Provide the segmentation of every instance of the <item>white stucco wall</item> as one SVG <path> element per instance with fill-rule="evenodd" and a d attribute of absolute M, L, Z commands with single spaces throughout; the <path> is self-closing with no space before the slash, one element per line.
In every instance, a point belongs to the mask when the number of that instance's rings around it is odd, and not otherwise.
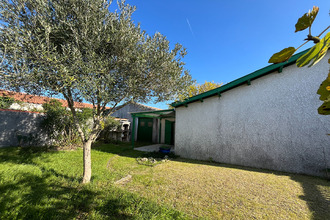
<path fill-rule="evenodd" d="M 165 143 L 165 119 L 161 119 L 161 139 L 160 143 L 163 144 Z"/>
<path fill-rule="evenodd" d="M 294 65 L 284 68 L 282 73 L 275 72 L 252 81 L 250 86 L 243 85 L 223 93 L 221 98 L 216 96 L 205 99 L 201 102 L 188 103 L 188 107 L 176 107 L 176 119 L 175 152 L 182 157 L 205 160 L 211 159 L 218 162 L 270 169 L 298 173 L 302 173 L 321 176 L 325 176 L 324 168 L 330 168 L 330 136 L 325 134 L 330 134 L 330 116 L 319 115 L 316 110 L 322 103 L 316 93 L 321 82 L 326 78 L 329 68 L 326 58 L 312 68 L 298 68 Z"/>
<path fill-rule="evenodd" d="M 153 125 L 152 138 L 152 142 L 154 143 L 158 143 L 159 141 L 159 120 L 156 118 L 154 118 L 153 121 Z"/>

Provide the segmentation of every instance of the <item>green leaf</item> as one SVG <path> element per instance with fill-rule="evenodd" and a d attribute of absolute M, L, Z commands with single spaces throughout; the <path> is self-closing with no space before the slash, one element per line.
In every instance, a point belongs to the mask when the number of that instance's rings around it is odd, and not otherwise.
<path fill-rule="evenodd" d="M 310 27 L 314 21 L 318 13 L 319 9 L 319 7 L 315 6 L 314 5 L 312 11 L 308 11 L 310 12 L 304 14 L 301 18 L 299 18 L 295 26 L 296 28 L 295 32 L 301 31 L 306 29 Z"/>
<path fill-rule="evenodd" d="M 327 78 L 321 83 L 320 87 L 317 92 L 320 96 L 320 100 L 324 101 L 329 98 L 330 92 L 330 73 L 329 73 Z"/>
<path fill-rule="evenodd" d="M 293 47 L 288 47 L 277 53 L 273 54 L 273 56 L 269 59 L 268 63 L 280 63 L 286 61 L 295 53 L 296 49 Z"/>
<path fill-rule="evenodd" d="M 320 42 L 313 46 L 307 53 L 303 55 L 298 59 L 296 63 L 298 67 L 302 67 L 307 65 L 313 60 L 314 60 L 310 66 L 312 66 L 314 65 L 322 59 L 326 54 L 330 45 L 330 32 L 328 33 L 327 33 L 325 37 L 320 40 Z"/>
<path fill-rule="evenodd" d="M 319 53 L 314 60 L 308 67 L 311 67 L 318 63 L 321 59 L 323 59 L 327 52 L 329 47 L 327 46 L 325 46 Z"/>
<path fill-rule="evenodd" d="M 320 86 L 320 87 L 317 92 L 320 96 L 320 100 L 324 101 L 324 102 L 318 109 L 318 113 L 324 115 L 330 115 L 330 73 L 329 71 L 328 77 L 324 80 Z"/>
<path fill-rule="evenodd" d="M 330 115 L 330 95 L 326 101 L 324 101 L 324 102 L 318 109 L 318 113 L 322 115 Z"/>

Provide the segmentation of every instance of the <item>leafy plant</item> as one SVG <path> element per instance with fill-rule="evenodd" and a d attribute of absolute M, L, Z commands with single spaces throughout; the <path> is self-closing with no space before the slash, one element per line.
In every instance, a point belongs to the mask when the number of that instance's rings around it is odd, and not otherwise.
<path fill-rule="evenodd" d="M 104 142 L 105 143 L 116 143 L 121 142 L 117 140 L 112 138 L 111 135 L 112 132 L 120 132 L 121 130 L 121 123 L 113 117 L 109 116 L 103 121 L 102 125 L 103 129 L 100 134 L 100 140 L 101 138 Z"/>
<path fill-rule="evenodd" d="M 71 111 L 67 110 L 67 108 L 62 106 L 62 103 L 55 99 L 53 99 L 48 102 L 43 104 L 44 111 L 45 113 L 45 117 L 41 124 L 41 127 L 54 142 L 53 144 L 57 146 L 68 146 L 72 145 L 75 146 L 81 144 L 81 140 L 78 133 L 73 121 L 73 117 Z M 82 111 L 77 113 L 77 118 L 78 116 L 81 124 L 84 134 L 88 136 L 89 128 L 87 121 L 92 118 L 92 109 L 82 109 Z"/>
<path fill-rule="evenodd" d="M 325 56 L 327 52 L 330 47 L 330 31 L 321 39 L 320 37 L 330 28 L 329 26 L 317 36 L 313 36 L 311 32 L 311 28 L 314 21 L 319 11 L 319 7 L 314 6 L 312 10 L 305 14 L 300 18 L 298 20 L 295 26 L 296 28 L 295 32 L 303 31 L 308 28 L 309 32 L 305 41 L 307 41 L 297 48 L 291 47 L 286 48 L 275 54 L 270 58 L 269 63 L 279 63 L 284 62 L 290 59 L 293 54 L 300 48 L 308 42 L 312 40 L 315 44 L 307 53 L 303 55 L 297 60 L 296 65 L 299 67 L 307 66 L 310 67 L 318 63 Z M 328 76 L 321 84 L 317 92 L 320 96 L 320 100 L 324 102 L 318 109 L 318 113 L 324 115 L 330 115 L 330 69 L 328 75 Z M 330 58 L 328 61 L 330 65 Z"/>
<path fill-rule="evenodd" d="M 8 109 L 15 101 L 15 99 L 7 96 L 1 96 L 0 99 L 0 109 Z"/>
<path fill-rule="evenodd" d="M 53 144 L 56 146 L 73 144 L 79 144 L 79 139 L 73 127 L 72 119 L 69 111 L 67 111 L 65 107 L 62 107 L 62 103 L 57 100 L 53 99 L 48 102 L 43 104 L 43 106 L 45 113 L 45 118 L 41 123 L 41 127 L 47 134 L 49 138 L 53 140 Z"/>

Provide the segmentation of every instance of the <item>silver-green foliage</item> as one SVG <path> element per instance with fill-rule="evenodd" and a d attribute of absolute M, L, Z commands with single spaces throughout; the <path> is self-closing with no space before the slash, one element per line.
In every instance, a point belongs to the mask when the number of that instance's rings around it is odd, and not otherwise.
<path fill-rule="evenodd" d="M 160 33 L 150 36 L 131 20 L 131 16 L 135 9 L 124 2 L 119 2 L 119 11 L 109 12 L 111 2 L 100 0 L 60 0 L 56 1 L 40 0 L 31 1 L 23 0 L 5 1 L 0 2 L 2 28 L 0 33 L 2 58 L 1 73 L 1 80 L 11 86 L 21 88 L 35 92 L 50 91 L 63 94 L 67 100 L 86 100 L 96 105 L 98 112 L 107 104 L 115 105 L 121 101 L 133 99 L 144 102 L 152 100 L 161 101 L 173 99 L 180 91 L 190 83 L 190 76 L 184 69 L 184 64 L 181 59 L 186 53 L 185 49 L 178 43 L 170 50 L 169 41 Z"/>
<path fill-rule="evenodd" d="M 166 37 L 156 32 L 152 37 L 134 23 L 131 17 L 136 8 L 122 1 L 118 2 L 118 10 L 114 11 L 110 10 L 111 1 L 103 0 L 1 0 L 0 5 L 0 87 L 16 88 L 35 93 L 49 92 L 62 94 L 68 102 L 79 134 L 89 152 L 91 143 L 96 139 L 102 127 L 103 115 L 106 105 L 115 106 L 122 101 L 133 100 L 143 102 L 172 100 L 191 83 L 191 77 L 185 69 L 182 59 L 186 54 L 186 50 L 178 43 L 172 50 Z M 92 129 L 89 136 L 85 136 L 78 120 L 73 102 L 83 100 L 88 101 L 94 105 Z M 86 157 L 90 157 L 90 153 L 85 153 Z M 83 183 L 90 180 L 84 178 Z"/>
<path fill-rule="evenodd" d="M 81 145 L 81 140 L 78 132 L 74 124 L 74 121 L 71 112 L 67 110 L 67 108 L 62 106 L 62 103 L 55 99 L 53 99 L 48 102 L 43 104 L 43 107 L 45 115 L 41 123 L 40 122 L 40 127 L 47 135 L 52 141 L 52 145 L 62 147 L 74 146 Z M 89 129 L 88 122 L 92 117 L 91 109 L 81 109 L 77 114 L 80 124 L 85 136 L 88 136 Z"/>

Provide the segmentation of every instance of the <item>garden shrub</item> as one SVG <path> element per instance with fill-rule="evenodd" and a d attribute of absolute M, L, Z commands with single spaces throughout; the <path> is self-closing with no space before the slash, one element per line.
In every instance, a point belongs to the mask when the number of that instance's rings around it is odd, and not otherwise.
<path fill-rule="evenodd" d="M 99 137 L 99 139 L 103 140 L 106 143 L 116 143 L 119 141 L 116 139 L 112 138 L 111 134 L 112 132 L 121 131 L 121 123 L 113 117 L 110 116 L 105 119 L 103 129 Z"/>
<path fill-rule="evenodd" d="M 74 147 L 82 145 L 82 141 L 75 126 L 72 114 L 72 112 L 65 107 L 62 106 L 62 103 L 55 99 L 53 99 L 48 102 L 43 104 L 44 111 L 45 115 L 44 119 L 41 123 L 41 128 L 48 136 L 52 141 L 54 146 L 65 147 Z M 102 131 L 99 139 L 102 139 L 106 142 L 112 142 L 110 136 L 110 132 L 115 131 L 121 130 L 120 122 L 113 117 L 107 117 L 102 124 Z M 91 124 L 93 113 L 93 109 L 88 108 L 84 108 L 76 112 L 80 125 L 85 135 L 87 138 L 91 130 Z"/>
<path fill-rule="evenodd" d="M 48 102 L 43 104 L 44 111 L 45 113 L 45 117 L 41 124 L 41 128 L 45 131 L 49 138 L 53 140 L 53 145 L 58 146 L 77 146 L 82 144 L 82 141 L 80 137 L 74 124 L 72 113 L 67 108 L 62 106 L 62 103 L 57 100 L 53 99 Z M 92 109 L 82 109 L 82 111 L 77 113 L 78 118 L 85 135 L 88 135 L 89 130 L 87 121 L 92 118 Z"/>
<path fill-rule="evenodd" d="M 0 109 L 8 109 L 15 101 L 15 99 L 7 96 L 1 96 L 0 99 Z"/>

